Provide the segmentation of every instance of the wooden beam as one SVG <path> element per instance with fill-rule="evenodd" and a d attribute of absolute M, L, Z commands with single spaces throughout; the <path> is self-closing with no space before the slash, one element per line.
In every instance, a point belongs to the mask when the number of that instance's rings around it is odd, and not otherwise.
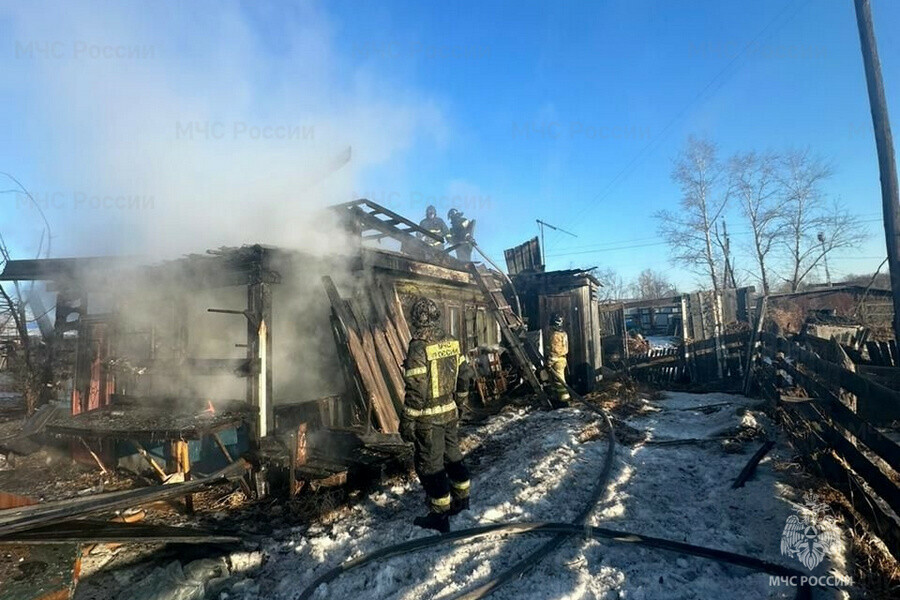
<path fill-rule="evenodd" d="M 235 462 L 234 458 L 231 455 L 218 433 L 212 433 L 211 436 L 214 440 L 216 444 L 225 457 L 227 461 L 231 464 Z M 243 492 L 248 499 L 252 497 L 252 493 L 249 485 L 245 479 L 242 476 L 238 481 Z"/>
<path fill-rule="evenodd" d="M 52 501 L 25 507 L 9 509 L 0 512 L 0 536 L 6 535 L 101 513 L 110 513 L 127 508 L 175 498 L 228 482 L 246 473 L 250 464 L 241 459 L 206 478 L 183 483 L 142 488 L 117 492 L 113 492 L 57 501 Z"/>
<path fill-rule="evenodd" d="M 89 453 L 92 458 L 93 458 L 103 474 L 106 474 L 108 471 L 104 464 L 97 454 L 93 451 L 84 439 L 85 438 L 79 437 L 78 439 L 83 446 Z"/>
<path fill-rule="evenodd" d="M 138 452 L 149 464 L 161 479 L 163 481 L 167 478 L 168 474 L 166 472 L 146 450 L 140 443 L 134 440 L 130 440 L 131 444 L 135 447 Z"/>

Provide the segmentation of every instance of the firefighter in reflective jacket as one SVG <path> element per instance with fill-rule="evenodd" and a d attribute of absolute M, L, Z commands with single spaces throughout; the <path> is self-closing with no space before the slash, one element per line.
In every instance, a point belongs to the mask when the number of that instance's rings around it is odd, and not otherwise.
<path fill-rule="evenodd" d="M 420 222 L 420 227 L 439 237 L 444 238 L 449 235 L 449 229 L 444 220 L 437 216 L 436 210 L 434 206 L 428 206 L 426 210 L 426 218 Z M 433 247 L 440 249 L 443 247 L 443 242 L 418 234 L 423 242 Z"/>
<path fill-rule="evenodd" d="M 553 381 L 553 387 L 558 403 L 563 406 L 569 404 L 570 396 L 568 390 L 564 384 L 568 350 L 568 335 L 563 329 L 563 317 L 558 314 L 554 314 L 551 319 L 551 329 L 548 342 L 548 365 L 554 374 Z"/>
<path fill-rule="evenodd" d="M 413 443 L 415 469 L 427 496 L 429 511 L 426 516 L 418 517 L 413 521 L 418 526 L 443 532 L 449 531 L 449 517 L 469 508 L 469 475 L 459 447 L 457 401 L 465 401 L 474 372 L 460 351 L 459 342 L 446 334 L 437 325 L 440 315 L 435 302 L 421 297 L 412 307 L 411 316 L 414 329 L 405 364 L 405 405 L 401 423 L 401 434 L 404 439 Z"/>

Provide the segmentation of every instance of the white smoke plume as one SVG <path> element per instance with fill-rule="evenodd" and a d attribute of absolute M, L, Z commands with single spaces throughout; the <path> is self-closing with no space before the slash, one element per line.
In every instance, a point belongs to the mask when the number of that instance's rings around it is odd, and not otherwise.
<path fill-rule="evenodd" d="M 144 255 L 150 263 L 225 246 L 259 243 L 322 255 L 347 251 L 347 240 L 320 211 L 323 206 L 352 199 L 353 191 L 367 189 L 365 173 L 380 167 L 392 170 L 420 145 L 442 140 L 447 126 L 438 104 L 336 45 L 334 24 L 317 2 L 284 3 L 278 6 L 230 1 L 97 2 L 7 2 L 0 10 L 0 28 L 10 42 L 0 64 L 5 73 L 0 90 L 16 110 L 15 120 L 28 142 L 15 152 L 30 176 L 21 178 L 46 213 L 53 230 L 53 255 Z M 343 383 L 334 368 L 334 346 L 318 272 L 314 267 L 302 273 L 282 274 L 293 283 L 275 292 L 276 387 L 282 400 L 310 399 L 339 390 Z M 243 310 L 247 301 L 242 288 L 190 294 L 190 353 L 195 357 L 241 358 L 246 327 L 242 317 L 205 313 L 211 307 Z M 26 202 L 17 197 L 13 211 L 8 202 L 0 214 L 13 216 L 15 226 L 2 229 L 27 258 L 37 241 L 40 222 Z M 119 299 L 130 304 L 134 330 L 170 327 L 164 292 Z M 182 394 L 236 399 L 242 395 L 241 380 L 192 379 Z"/>
<path fill-rule="evenodd" d="M 2 10 L 11 42 L 4 60 L 4 93 L 17 107 L 16 119 L 32 143 L 17 152 L 37 167 L 26 183 L 48 214 L 54 233 L 55 254 L 145 254 L 167 258 L 212 247 L 258 242 L 314 251 L 338 249 L 343 245 L 316 217 L 312 210 L 350 198 L 353 191 L 367 188 L 362 178 L 368 169 L 400 160 L 418 143 L 442 137 L 446 124 L 435 103 L 413 90 L 400 87 L 335 45 L 334 25 L 316 2 L 281 4 L 277 20 L 268 6 L 233 2 L 98 2 L 45 2 L 7 3 Z M 16 214 L 26 230 L 34 219 L 22 203 Z"/>

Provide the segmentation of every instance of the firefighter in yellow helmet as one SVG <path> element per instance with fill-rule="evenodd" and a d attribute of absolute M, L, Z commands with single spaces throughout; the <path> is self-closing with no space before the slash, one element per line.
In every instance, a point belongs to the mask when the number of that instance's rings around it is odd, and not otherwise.
<path fill-rule="evenodd" d="M 567 406 L 571 397 L 564 383 L 567 364 L 568 346 L 568 337 L 563 328 L 563 318 L 559 313 L 551 316 L 551 327 L 548 342 L 548 366 L 554 375 L 552 384 L 559 406 Z"/>
<path fill-rule="evenodd" d="M 457 401 L 465 402 L 474 373 L 460 350 L 459 342 L 446 334 L 439 326 L 440 313 L 435 303 L 428 298 L 419 298 L 410 310 L 413 330 L 405 364 L 405 404 L 401 422 L 401 434 L 404 439 L 413 443 L 415 470 L 426 493 L 429 509 L 428 515 L 415 518 L 414 523 L 418 526 L 443 532 L 449 531 L 449 517 L 469 508 L 469 475 L 459 447 Z"/>

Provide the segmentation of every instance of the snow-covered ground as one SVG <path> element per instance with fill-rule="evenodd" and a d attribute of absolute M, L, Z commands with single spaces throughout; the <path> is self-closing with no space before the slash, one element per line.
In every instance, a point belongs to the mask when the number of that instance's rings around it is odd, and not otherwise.
<path fill-rule="evenodd" d="M 754 400 L 732 395 L 671 393 L 659 401 L 645 401 L 645 411 L 626 420 L 629 426 L 646 432 L 653 442 L 618 446 L 611 488 L 591 515 L 589 523 L 756 556 L 800 570 L 804 567 L 794 559 L 779 555 L 782 532 L 797 494 L 772 467 L 774 461 L 790 459 L 790 450 L 779 443 L 743 489 L 731 490 L 730 484 L 762 441 L 750 441 L 736 452 L 724 452 L 721 443 L 656 444 L 664 440 L 716 437 L 743 429 L 771 429 L 764 415 L 750 410 Z M 604 434 L 597 434 L 595 413 L 573 408 L 551 412 L 516 411 L 502 414 L 467 432 L 464 442 L 473 474 L 472 509 L 452 519 L 453 529 L 505 521 L 571 521 L 583 507 L 596 481 L 608 445 Z M 662 598 L 792 598 L 794 588 L 771 586 L 767 574 L 608 540 L 571 540 L 521 578 L 495 591 L 493 599 L 545 598 L 564 599 L 601 598 L 657 599 Z M 385 485 L 329 523 L 277 530 L 261 547 L 261 560 L 236 560 L 230 577 L 212 596 L 221 599 L 295 599 L 313 579 L 341 562 L 391 544 L 430 534 L 410 524 L 413 517 L 426 511 L 420 486 L 415 481 Z M 381 561 L 343 576 L 318 590 L 316 598 L 451 598 L 482 583 L 530 552 L 548 538 L 508 537 L 447 546 Z M 845 544 L 839 541 L 828 548 L 828 557 L 812 574 L 845 573 Z M 123 600 L 136 598 L 125 574 L 119 574 Z M 821 590 L 815 597 L 835 597 Z"/>

